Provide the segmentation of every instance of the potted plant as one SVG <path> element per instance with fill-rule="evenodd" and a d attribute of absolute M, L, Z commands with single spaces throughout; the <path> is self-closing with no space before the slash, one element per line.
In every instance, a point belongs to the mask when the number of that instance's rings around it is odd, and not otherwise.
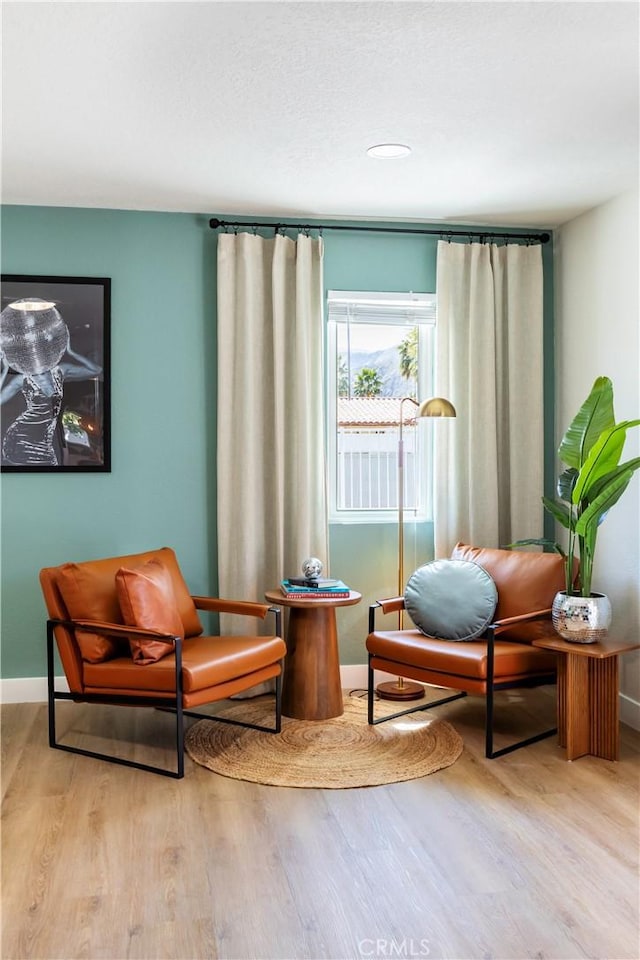
<path fill-rule="evenodd" d="M 566 587 L 555 597 L 552 615 L 555 628 L 563 638 L 579 642 L 595 642 L 606 635 L 611 619 L 611 609 L 608 599 L 602 594 L 592 593 L 592 574 L 598 528 L 611 507 L 618 501 L 626 489 L 634 472 L 640 465 L 640 457 L 620 463 L 628 429 L 640 425 L 640 419 L 616 422 L 613 407 L 613 385 L 608 377 L 599 377 L 564 435 L 557 453 L 565 467 L 557 482 L 558 500 L 542 497 L 544 508 L 569 532 L 566 552 L 559 543 L 543 539 L 519 540 L 511 546 L 535 544 L 553 547 L 564 556 Z"/>

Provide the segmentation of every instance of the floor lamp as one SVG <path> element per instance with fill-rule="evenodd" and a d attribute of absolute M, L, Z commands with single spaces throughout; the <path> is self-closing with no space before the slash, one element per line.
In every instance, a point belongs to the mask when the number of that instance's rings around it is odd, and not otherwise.
<path fill-rule="evenodd" d="M 398 449 L 398 598 L 404 594 L 404 462 L 403 421 L 403 407 L 406 402 L 413 403 L 417 408 L 416 419 L 437 417 L 452 418 L 456 417 L 455 407 L 447 400 L 439 397 L 431 398 L 420 403 L 411 397 L 404 397 L 400 403 L 399 437 Z M 395 700 L 416 700 L 425 696 L 424 685 L 399 678 L 395 681 L 385 682 L 378 685 L 376 691 L 380 699 Z M 403 609 L 398 612 L 398 629 L 403 629 Z"/>

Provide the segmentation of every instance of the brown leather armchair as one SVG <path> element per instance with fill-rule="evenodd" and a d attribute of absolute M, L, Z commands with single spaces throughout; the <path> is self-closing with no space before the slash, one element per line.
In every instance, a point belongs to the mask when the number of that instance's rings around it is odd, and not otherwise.
<path fill-rule="evenodd" d="M 557 733 L 555 727 L 494 751 L 493 743 L 494 695 L 496 691 L 556 683 L 556 655 L 532 646 L 532 641 L 553 632 L 551 608 L 555 593 L 565 587 L 563 559 L 559 554 L 547 554 L 475 547 L 458 543 L 452 552 L 452 558 L 472 561 L 481 565 L 491 576 L 496 584 L 498 596 L 495 620 L 480 639 L 464 642 L 455 642 L 426 636 L 417 629 L 383 630 L 376 629 L 376 614 L 396 613 L 404 608 L 404 597 L 381 600 L 370 607 L 367 645 L 369 664 L 368 687 L 368 720 L 373 724 L 452 701 L 470 694 L 486 697 L 485 752 L 487 758 L 494 758 Z M 374 669 L 434 686 L 457 690 L 456 694 L 374 720 Z"/>
<path fill-rule="evenodd" d="M 224 699 L 272 678 L 276 678 L 275 723 L 273 729 L 243 722 L 238 725 L 278 733 L 281 727 L 281 676 L 286 647 L 281 635 L 281 610 L 266 604 L 190 596 L 173 550 L 164 548 L 143 553 L 42 569 L 40 579 L 48 613 L 47 634 L 49 746 L 181 779 L 184 775 L 184 716 L 227 722 L 233 722 L 193 711 L 193 707 Z M 57 742 L 56 735 L 56 700 L 162 708 L 175 713 L 176 770 L 169 770 Z M 228 613 L 265 619 L 269 612 L 275 613 L 275 634 L 270 636 L 204 636 L 197 610 Z M 54 639 L 58 650 L 70 692 L 61 692 L 54 689 Z M 157 580 L 148 594 L 145 572 L 151 570 Z M 141 583 L 144 590 L 135 594 Z"/>

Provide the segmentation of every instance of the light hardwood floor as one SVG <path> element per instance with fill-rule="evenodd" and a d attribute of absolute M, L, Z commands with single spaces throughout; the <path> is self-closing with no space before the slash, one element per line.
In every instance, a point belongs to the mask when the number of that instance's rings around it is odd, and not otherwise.
<path fill-rule="evenodd" d="M 624 727 L 619 763 L 587 757 L 568 764 L 553 738 L 493 761 L 484 760 L 482 747 L 483 701 L 473 697 L 436 709 L 463 735 L 466 750 L 453 766 L 423 779 L 367 789 L 313 790 L 268 787 L 224 778 L 186 761 L 186 779 L 178 781 L 48 749 L 44 704 L 5 705 L 2 709 L 3 874 L 2 879 L 3 960 L 97 958 L 268 960 L 459 958 L 639 960 L 639 734 Z M 102 734 L 124 752 L 135 737 L 142 745 L 137 755 L 148 762 L 166 761 L 171 745 L 171 719 L 158 711 L 60 705 L 60 734 Z M 519 723 L 553 720 L 553 701 L 548 690 L 501 694 L 498 710 L 499 726 L 525 732 Z"/>

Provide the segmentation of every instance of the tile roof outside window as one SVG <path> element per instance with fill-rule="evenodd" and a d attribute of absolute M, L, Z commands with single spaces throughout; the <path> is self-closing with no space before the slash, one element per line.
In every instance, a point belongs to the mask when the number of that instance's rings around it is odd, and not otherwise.
<path fill-rule="evenodd" d="M 399 427 L 401 397 L 364 397 L 353 398 L 339 397 L 337 401 L 337 419 L 339 427 Z M 411 416 L 408 403 L 404 410 L 404 426 L 415 423 L 415 417 Z"/>

